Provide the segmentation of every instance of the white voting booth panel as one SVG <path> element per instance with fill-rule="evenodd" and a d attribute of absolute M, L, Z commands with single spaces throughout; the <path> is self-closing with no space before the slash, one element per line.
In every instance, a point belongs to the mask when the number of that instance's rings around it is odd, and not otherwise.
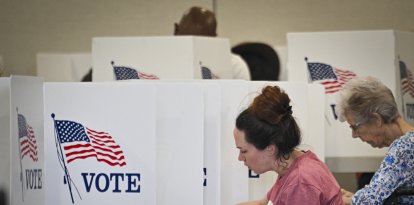
<path fill-rule="evenodd" d="M 167 196 L 172 197 L 177 194 L 176 192 L 182 192 L 182 187 L 187 186 L 191 189 L 199 190 L 203 187 L 203 204 L 213 205 L 215 204 L 219 205 L 221 194 L 220 188 L 221 160 L 220 150 L 221 140 L 221 92 L 220 87 L 217 81 L 195 80 L 163 80 L 159 81 L 128 81 L 135 83 L 150 83 L 161 87 L 158 89 L 168 89 L 169 95 L 158 102 L 158 105 L 165 106 L 171 106 L 171 99 L 175 99 L 180 101 L 179 105 L 172 105 L 181 109 L 185 109 L 189 106 L 196 106 L 199 110 L 200 91 L 202 95 L 203 104 L 202 107 L 202 129 L 190 131 L 199 133 L 195 135 L 188 134 L 192 141 L 196 140 L 195 146 L 200 143 L 194 136 L 198 136 L 202 130 L 202 150 L 196 147 L 197 151 L 179 161 L 170 161 L 163 156 L 167 156 L 174 155 L 177 159 L 180 156 L 175 156 L 175 151 L 168 151 L 170 154 L 160 150 L 162 156 L 158 156 L 161 166 L 182 166 L 177 163 L 186 163 L 185 167 L 176 167 L 184 170 L 176 171 L 177 175 L 173 175 L 171 171 L 160 173 L 158 175 L 167 176 L 158 182 L 163 186 L 165 181 L 169 182 L 173 176 L 176 177 L 181 176 L 186 178 L 181 178 L 180 188 L 176 188 L 167 190 L 159 190 L 159 192 L 170 192 Z M 200 114 L 198 109 L 197 112 L 189 116 L 181 122 L 174 122 L 180 124 L 186 121 L 191 121 L 190 127 L 196 125 L 195 128 L 200 129 Z M 183 175 L 182 173 L 188 173 L 188 169 L 195 169 L 195 167 L 188 168 L 188 163 L 196 163 L 193 165 L 199 165 L 201 153 L 203 157 L 203 161 L 202 172 L 192 172 L 195 177 L 187 177 L 187 174 Z M 172 134 L 168 134 L 160 139 L 160 144 L 167 145 L 174 147 L 169 140 Z M 202 183 L 200 183 L 200 179 L 196 178 L 200 173 L 204 174 Z M 197 194 L 191 197 L 195 200 L 199 201 L 199 191 Z M 185 94 L 185 92 L 194 92 L 194 86 L 198 87 L 195 95 L 189 93 Z M 179 201 L 173 202 L 180 204 L 184 200 L 177 197 L 174 198 Z M 162 202 L 158 201 L 158 204 L 165 204 L 169 200 L 161 199 Z M 182 141 L 186 141 L 186 136 L 177 138 Z M 178 112 L 175 117 L 182 118 L 181 114 Z M 167 133 L 177 133 L 177 131 L 164 131 Z M 165 198 L 165 194 L 160 194 L 159 198 Z M 166 126 L 161 124 L 157 130 Z M 191 99 L 189 103 L 181 103 L 187 101 Z M 194 145 L 189 144 L 182 148 Z M 172 98 L 171 95 L 178 95 Z M 176 183 L 175 180 L 169 183 Z M 164 122 L 170 124 L 172 122 Z M 190 181 L 191 179 L 196 181 Z"/>
<path fill-rule="evenodd" d="M 7 197 L 10 204 L 44 204 L 44 172 L 43 131 L 43 79 L 32 77 L 13 76 L 9 78 L 0 78 L 0 99 L 1 103 L 0 118 L 1 123 L 0 153 L 1 157 L 0 160 L 2 165 L 0 169 L 0 187 L 8 193 Z"/>
<path fill-rule="evenodd" d="M 342 123 L 337 119 L 337 115 L 334 111 L 338 92 L 343 83 L 356 76 L 374 76 L 383 82 L 392 90 L 399 106 L 402 106 L 401 89 L 402 80 L 410 78 L 414 63 L 412 54 L 414 50 L 413 46 L 414 38 L 412 33 L 394 31 L 390 30 L 380 31 L 361 31 L 294 33 L 288 33 L 288 81 L 314 82 L 318 84 L 327 83 L 325 87 L 326 101 L 325 107 L 326 127 L 326 161 L 331 170 L 337 172 L 368 171 L 375 171 L 378 167 L 380 162 L 385 154 L 387 148 L 379 149 L 373 148 L 367 143 L 351 138 L 351 130 L 346 122 Z M 400 75 L 401 60 L 405 63 L 408 70 L 406 76 Z M 407 102 L 412 98 L 409 94 L 414 92 L 408 90 L 403 99 Z M 414 119 L 408 119 L 412 124 Z"/>
<path fill-rule="evenodd" d="M 220 192 L 220 171 L 221 149 L 220 151 L 221 139 L 221 94 L 219 84 L 213 81 L 197 81 L 202 83 L 204 90 L 204 161 L 204 165 L 203 169 L 204 173 L 204 180 L 203 184 L 204 188 L 204 198 L 203 205 L 220 205 L 220 197 L 225 194 Z"/>
<path fill-rule="evenodd" d="M 197 79 L 214 78 L 227 79 L 232 79 L 230 55 L 230 47 L 228 39 L 207 37 L 177 36 L 167 36 L 163 37 L 107 37 L 93 38 L 92 49 L 93 81 L 109 81 L 119 79 Z M 203 78 L 202 70 L 204 74 Z"/>
<path fill-rule="evenodd" d="M 45 110 L 44 115 L 46 170 L 45 182 L 46 200 L 47 205 L 62 204 L 156 204 L 156 87 L 150 84 L 140 85 L 125 83 L 45 83 Z"/>
<path fill-rule="evenodd" d="M 129 83 L 146 84 L 155 84 L 158 89 L 158 107 L 163 109 L 163 114 L 158 111 L 159 119 L 157 126 L 157 130 L 164 130 L 158 133 L 158 151 L 158 165 L 167 168 L 158 168 L 158 187 L 162 187 L 157 190 L 157 204 L 176 203 L 176 204 L 189 203 L 199 203 L 202 199 L 204 204 L 210 204 L 208 205 L 220 204 L 220 198 L 222 194 L 220 190 L 221 158 L 220 152 L 221 136 L 221 92 L 218 81 L 192 80 L 163 80 L 159 81 L 128 81 Z M 193 128 L 189 130 L 179 131 L 176 127 L 182 127 L 186 124 Z M 184 190 L 191 191 L 192 195 L 186 195 Z M 171 157 L 182 159 L 180 160 L 171 160 Z M 200 172 L 192 172 L 187 170 L 200 170 Z M 166 188 L 166 184 L 171 184 L 171 188 Z M 179 153 L 175 150 L 187 150 Z M 185 116 L 181 113 L 189 112 Z M 197 168 L 200 164 L 200 161 L 203 165 Z M 198 147 L 201 142 L 202 148 Z M 164 119 L 168 117 L 169 121 Z"/>
<path fill-rule="evenodd" d="M 396 95 L 397 101 L 401 101 L 401 108 L 400 110 L 405 119 L 412 125 L 414 125 L 414 80 L 413 76 L 414 70 L 414 32 L 400 32 L 395 32 L 395 54 L 398 62 L 396 67 L 399 74 L 399 83 L 397 83 L 397 90 Z"/>
<path fill-rule="evenodd" d="M 36 57 L 37 69 L 37 75 L 42 77 L 48 82 L 80 82 L 84 75 L 86 75 L 91 68 L 92 62 L 92 57 L 90 53 L 38 53 Z"/>
<path fill-rule="evenodd" d="M 246 201 L 248 200 L 248 169 L 244 166 L 243 162 L 238 161 L 238 157 L 239 151 L 236 147 L 233 135 L 233 130 L 235 126 L 235 119 L 240 112 L 248 106 L 243 99 L 247 99 L 248 85 L 247 81 L 235 80 L 220 80 L 219 83 L 221 90 L 221 113 L 222 111 L 221 145 L 221 204 L 234 204 Z"/>
<path fill-rule="evenodd" d="M 204 137 L 203 127 L 204 111 L 204 95 L 202 85 L 168 82 L 156 82 L 157 92 L 157 204 L 163 205 L 170 204 L 203 204 L 203 179 Z"/>
<path fill-rule="evenodd" d="M 324 124 L 324 114 L 323 110 L 325 101 L 324 96 L 324 91 L 323 86 L 297 82 L 274 82 L 258 81 L 249 83 L 249 104 L 252 103 L 254 98 L 261 93 L 262 89 L 266 86 L 278 86 L 287 93 L 291 101 L 290 105 L 292 106 L 293 115 L 301 130 L 302 137 L 302 141 L 300 148 L 304 150 L 310 150 L 316 154 L 320 160 L 324 161 L 325 153 Z M 277 174 L 273 172 L 268 172 L 257 176 L 254 172 L 250 172 L 249 179 L 249 194 L 250 200 L 262 199 L 274 184 L 277 178 Z"/>

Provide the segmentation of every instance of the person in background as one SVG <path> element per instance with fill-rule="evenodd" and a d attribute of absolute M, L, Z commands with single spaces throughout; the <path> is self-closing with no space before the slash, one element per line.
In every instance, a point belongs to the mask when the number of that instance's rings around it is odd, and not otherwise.
<path fill-rule="evenodd" d="M 174 35 L 193 35 L 198 36 L 217 37 L 217 23 L 216 18 L 214 12 L 202 7 L 190 7 L 183 15 L 179 23 L 175 23 Z M 240 56 L 231 53 L 232 79 L 240 79 L 249 80 L 251 79 L 248 66 Z"/>
<path fill-rule="evenodd" d="M 241 56 L 243 60 L 247 63 L 250 73 L 252 81 L 278 81 L 280 72 L 280 64 L 278 55 L 276 51 L 269 45 L 264 43 L 258 42 L 247 42 L 236 45 L 232 48 L 232 52 Z"/>
<path fill-rule="evenodd" d="M 81 82 L 92 82 L 92 74 L 93 70 L 91 67 L 90 70 L 87 72 L 89 73 L 87 73 L 82 77 Z"/>
<path fill-rule="evenodd" d="M 341 121 L 347 121 L 352 131 L 352 138 L 359 138 L 373 147 L 380 148 L 389 146 L 388 151 L 379 168 L 375 173 L 369 184 L 359 190 L 354 194 L 342 189 L 344 204 L 383 204 L 386 199 L 399 187 L 414 187 L 414 127 L 405 121 L 399 114 L 395 100 L 391 90 L 377 79 L 372 77 L 365 77 L 363 78 L 355 78 L 347 82 L 339 94 L 339 99 L 337 103 L 337 110 Z M 414 204 L 414 197 L 401 197 L 403 204 Z"/>
<path fill-rule="evenodd" d="M 282 205 L 343 205 L 340 187 L 336 180 L 325 164 L 311 151 L 301 151 L 296 148 L 301 142 L 301 132 L 292 114 L 292 109 L 289 96 L 277 86 L 265 86 L 261 94 L 255 98 L 251 105 L 239 114 L 236 120 L 236 125 L 233 133 L 236 146 L 239 150 L 239 155 L 238 160 L 244 162 L 244 165 L 258 174 L 273 171 L 278 174 L 278 179 L 264 198 L 256 201 L 241 203 L 238 205 Z"/>
<path fill-rule="evenodd" d="M 5 190 L 1 189 L 0 190 L 0 205 L 4 205 L 8 204 L 7 195 Z"/>

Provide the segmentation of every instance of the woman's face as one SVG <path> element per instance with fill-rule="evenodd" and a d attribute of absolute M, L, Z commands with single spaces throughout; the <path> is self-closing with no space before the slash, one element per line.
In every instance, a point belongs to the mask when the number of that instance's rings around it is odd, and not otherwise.
<path fill-rule="evenodd" d="M 236 145 L 239 150 L 239 154 L 238 159 L 239 161 L 243 161 L 245 166 L 252 170 L 257 174 L 261 174 L 270 170 L 272 170 L 275 163 L 275 145 L 269 145 L 267 149 L 262 150 L 258 150 L 253 144 L 246 142 L 245 137 L 245 133 L 242 131 L 235 128 L 233 133 Z"/>
<path fill-rule="evenodd" d="M 369 144 L 373 147 L 380 148 L 388 146 L 385 141 L 385 136 L 383 136 L 384 131 L 383 133 L 382 129 L 374 124 L 375 123 L 371 124 L 368 122 L 357 122 L 354 117 L 350 114 L 346 114 L 348 115 L 345 115 L 347 121 L 350 125 L 350 127 L 352 130 L 352 137 L 355 138 L 359 138 L 363 141 Z"/>

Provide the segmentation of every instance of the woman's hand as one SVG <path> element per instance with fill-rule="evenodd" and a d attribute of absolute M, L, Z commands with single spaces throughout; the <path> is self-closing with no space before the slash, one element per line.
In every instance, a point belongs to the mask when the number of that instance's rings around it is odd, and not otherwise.
<path fill-rule="evenodd" d="M 341 189 L 342 199 L 344 203 L 344 205 L 351 205 L 352 203 L 352 198 L 354 194 L 344 189 Z"/>

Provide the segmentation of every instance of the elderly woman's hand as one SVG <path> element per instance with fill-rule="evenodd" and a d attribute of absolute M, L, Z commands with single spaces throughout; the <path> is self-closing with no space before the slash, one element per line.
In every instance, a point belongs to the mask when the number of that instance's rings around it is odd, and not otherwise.
<path fill-rule="evenodd" d="M 344 189 L 341 189 L 342 199 L 345 205 L 351 205 L 352 203 L 352 198 L 354 194 Z"/>

